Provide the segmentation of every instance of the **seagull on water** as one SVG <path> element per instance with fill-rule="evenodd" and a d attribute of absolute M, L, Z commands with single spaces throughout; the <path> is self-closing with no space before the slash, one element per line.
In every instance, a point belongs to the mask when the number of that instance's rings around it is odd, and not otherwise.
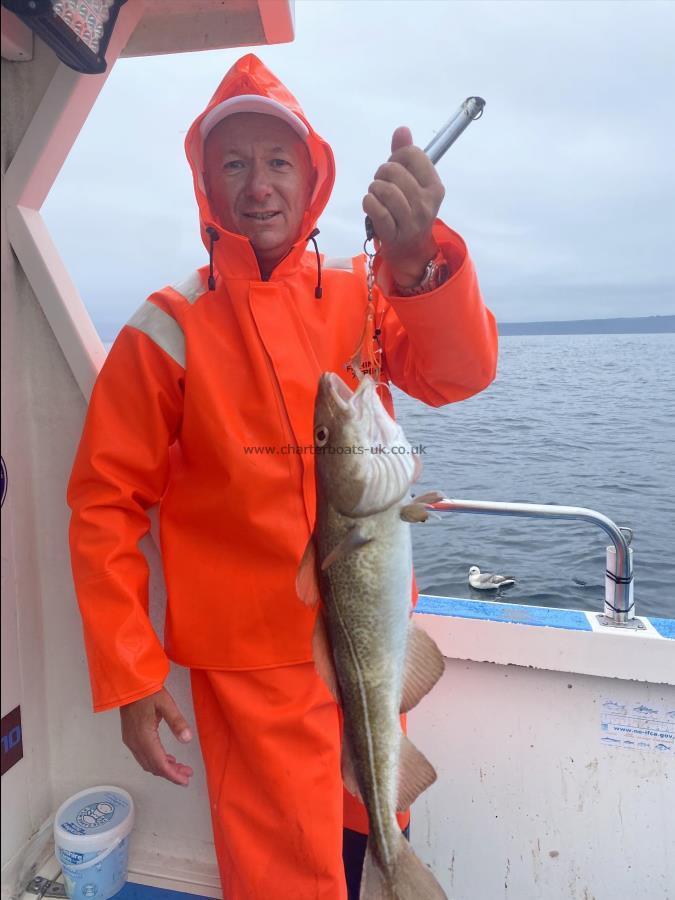
<path fill-rule="evenodd" d="M 478 590 L 496 590 L 502 587 L 509 586 L 515 583 L 515 579 L 511 576 L 507 576 L 489 573 L 481 574 L 480 570 L 478 566 L 472 566 L 469 571 L 468 579 L 470 586 Z"/>

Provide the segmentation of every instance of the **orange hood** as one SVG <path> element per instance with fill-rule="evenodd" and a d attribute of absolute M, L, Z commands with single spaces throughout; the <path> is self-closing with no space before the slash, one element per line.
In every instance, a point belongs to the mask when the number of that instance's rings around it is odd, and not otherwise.
<path fill-rule="evenodd" d="M 306 141 L 312 165 L 316 173 L 316 186 L 302 222 L 300 237 L 290 252 L 275 269 L 275 275 L 280 269 L 284 274 L 296 267 L 306 247 L 307 239 L 329 199 L 335 179 L 335 164 L 331 146 L 316 133 L 306 118 L 297 100 L 268 68 L 253 54 L 247 54 L 236 62 L 226 74 L 205 109 L 194 121 L 187 134 L 185 148 L 193 176 L 194 188 L 199 210 L 202 239 L 208 250 L 210 242 L 206 229 L 212 226 L 220 236 L 215 246 L 215 263 L 217 271 L 223 276 L 256 279 L 260 278 L 259 268 L 252 248 L 247 238 L 222 228 L 210 208 L 203 183 L 203 143 L 200 131 L 200 123 L 212 109 L 223 101 L 237 96 L 255 94 L 275 100 L 297 116 L 307 127 L 309 134 Z"/>

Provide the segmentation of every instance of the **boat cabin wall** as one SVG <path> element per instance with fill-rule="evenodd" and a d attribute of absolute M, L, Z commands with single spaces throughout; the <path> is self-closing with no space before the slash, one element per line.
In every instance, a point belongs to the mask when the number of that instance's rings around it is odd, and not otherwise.
<path fill-rule="evenodd" d="M 20 706 L 23 757 L 2 775 L 2 860 L 4 889 L 6 869 L 53 808 L 49 769 L 48 726 L 43 617 L 44 591 L 48 588 L 37 560 L 47 537 L 46 526 L 58 505 L 58 485 L 44 483 L 53 461 L 37 451 L 40 441 L 43 448 L 69 442 L 59 422 L 54 433 L 47 431 L 45 417 L 51 417 L 48 405 L 61 380 L 69 383 L 69 372 L 57 365 L 55 372 L 49 367 L 59 350 L 29 285 L 9 246 L 3 201 L 1 270 L 2 286 L 1 368 L 2 378 L 2 456 L 7 468 L 6 496 L 2 508 L 2 721 Z M 2 59 L 2 178 L 58 65 L 55 56 L 38 40 L 32 62 L 15 63 Z M 9 750 L 10 735 L 5 735 Z"/>
<path fill-rule="evenodd" d="M 102 783 L 116 784 L 129 790 L 137 805 L 136 846 L 149 857 L 143 868 L 168 871 L 153 850 L 158 847 L 171 859 L 191 859 L 192 878 L 204 878 L 206 893 L 217 884 L 206 792 L 196 739 L 187 749 L 165 734 L 167 747 L 196 770 L 195 782 L 187 791 L 143 772 L 121 742 L 118 711 L 93 714 L 79 612 L 72 584 L 68 545 L 69 511 L 66 504 L 66 486 L 86 412 L 86 402 L 23 271 L 10 248 L 3 205 L 2 234 L 2 452 L 8 474 L 8 490 L 2 510 L 2 717 L 20 707 L 24 756 L 2 775 L 2 896 L 13 896 L 19 872 L 34 856 L 36 832 L 65 798 L 79 790 Z M 58 62 L 49 48 L 36 38 L 33 61 L 17 63 L 2 59 L 3 176 L 56 70 Z M 153 622 L 161 635 L 163 585 L 156 547 L 149 537 L 144 544 L 150 563 Z M 168 685 L 190 721 L 194 722 L 187 672 L 172 672 Z"/>

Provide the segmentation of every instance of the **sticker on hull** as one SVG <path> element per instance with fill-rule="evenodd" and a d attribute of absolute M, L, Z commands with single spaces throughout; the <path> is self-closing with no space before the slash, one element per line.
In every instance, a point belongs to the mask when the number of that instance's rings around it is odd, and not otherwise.
<path fill-rule="evenodd" d="M 604 698 L 601 708 L 600 738 L 602 743 L 611 747 L 632 750 L 652 751 L 661 754 L 675 754 L 675 710 L 644 703 L 625 703 L 613 698 Z"/>

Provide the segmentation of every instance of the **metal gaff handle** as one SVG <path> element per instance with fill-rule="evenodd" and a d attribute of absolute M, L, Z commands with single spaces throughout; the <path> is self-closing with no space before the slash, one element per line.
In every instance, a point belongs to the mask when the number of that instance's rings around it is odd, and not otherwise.
<path fill-rule="evenodd" d="M 447 121 L 443 127 L 424 149 L 424 151 L 435 166 L 449 148 L 459 137 L 472 121 L 476 120 L 482 116 L 486 102 L 482 97 L 468 97 L 460 106 L 451 119 Z M 376 237 L 370 217 L 366 217 L 365 221 L 366 235 L 366 243 Z"/>
<path fill-rule="evenodd" d="M 449 148 L 459 137 L 472 121 L 476 120 L 482 116 L 486 103 L 484 99 L 479 97 L 469 97 L 461 105 L 453 116 L 423 150 L 435 166 Z"/>

